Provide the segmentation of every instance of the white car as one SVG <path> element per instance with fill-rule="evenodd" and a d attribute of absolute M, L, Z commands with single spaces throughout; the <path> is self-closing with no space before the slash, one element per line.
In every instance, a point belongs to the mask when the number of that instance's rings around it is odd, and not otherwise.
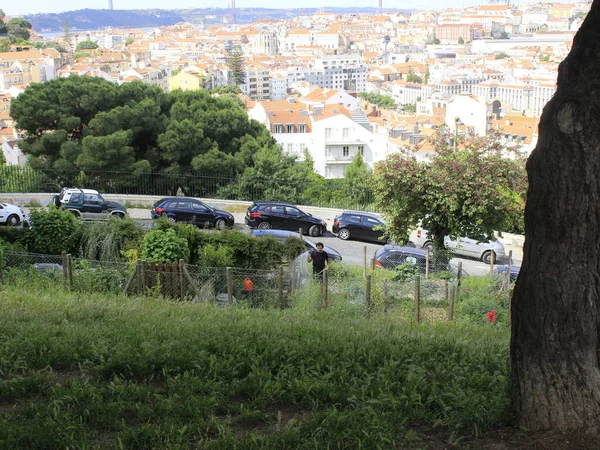
<path fill-rule="evenodd" d="M 22 223 L 25 219 L 25 214 L 22 208 L 11 204 L 0 202 L 0 224 L 12 226 L 16 226 Z"/>
<path fill-rule="evenodd" d="M 455 254 L 469 257 L 476 258 L 487 264 L 490 263 L 492 249 L 495 254 L 495 260 L 500 262 L 506 260 L 507 256 L 503 244 L 496 240 L 492 240 L 484 242 L 480 242 L 476 239 L 465 237 L 460 237 L 453 239 L 448 236 L 444 238 L 445 247 Z M 409 240 L 414 243 L 416 247 L 433 250 L 433 243 L 427 235 L 427 230 L 420 227 L 411 233 Z"/>

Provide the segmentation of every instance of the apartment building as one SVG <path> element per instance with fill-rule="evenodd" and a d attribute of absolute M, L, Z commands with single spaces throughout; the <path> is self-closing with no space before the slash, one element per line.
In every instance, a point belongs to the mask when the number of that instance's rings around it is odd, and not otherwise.
<path fill-rule="evenodd" d="M 269 70 L 262 65 L 257 63 L 246 65 L 244 78 L 245 83 L 239 86 L 243 93 L 248 96 L 253 100 L 261 101 L 270 99 L 270 88 L 271 84 Z"/>
<path fill-rule="evenodd" d="M 534 86 L 533 101 L 532 107 L 533 111 L 532 111 L 535 116 L 540 116 L 544 107 L 553 96 L 556 91 L 556 85 L 549 83 L 541 83 Z"/>
<path fill-rule="evenodd" d="M 165 92 L 168 92 L 169 88 L 169 75 L 165 69 L 153 68 L 133 68 L 120 73 L 120 82 L 140 81 L 146 84 L 156 86 Z"/>
<path fill-rule="evenodd" d="M 472 41 L 474 37 L 473 28 L 471 25 L 465 24 L 445 24 L 441 25 L 438 25 L 435 29 L 436 38 L 439 39 L 442 44 L 456 44 L 461 38 L 464 43 Z"/>
<path fill-rule="evenodd" d="M 396 80 L 387 84 L 388 89 L 395 102 L 401 105 L 406 105 L 413 104 L 413 105 L 422 100 L 427 99 L 432 95 L 434 88 L 432 85 L 427 85 L 412 83 L 408 83 L 403 80 Z"/>

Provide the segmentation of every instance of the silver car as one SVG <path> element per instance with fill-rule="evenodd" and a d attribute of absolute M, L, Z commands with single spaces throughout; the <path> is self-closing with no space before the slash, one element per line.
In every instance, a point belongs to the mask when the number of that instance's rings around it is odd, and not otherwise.
<path fill-rule="evenodd" d="M 503 244 L 496 240 L 481 242 L 475 239 L 464 237 L 452 238 L 447 235 L 444 239 L 445 246 L 454 254 L 478 259 L 489 265 L 491 259 L 493 250 L 496 261 L 504 261 L 507 257 Z M 409 239 L 418 247 L 433 250 L 433 243 L 427 235 L 427 231 L 420 227 L 412 232 Z"/>

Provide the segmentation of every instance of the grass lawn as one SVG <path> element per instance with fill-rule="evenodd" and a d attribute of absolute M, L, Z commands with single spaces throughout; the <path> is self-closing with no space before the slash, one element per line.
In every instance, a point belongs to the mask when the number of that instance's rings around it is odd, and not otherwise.
<path fill-rule="evenodd" d="M 161 299 L 66 293 L 56 289 L 26 288 L 0 287 L 0 449 L 128 448 L 275 449 L 337 449 L 441 448 L 429 439 L 433 433 L 441 442 L 467 449 L 470 436 L 511 426 L 512 419 L 509 408 L 509 332 L 506 327 L 440 323 L 432 326 L 398 321 L 386 316 L 360 317 L 332 311 L 272 311 L 219 308 L 208 305 L 171 302 Z"/>

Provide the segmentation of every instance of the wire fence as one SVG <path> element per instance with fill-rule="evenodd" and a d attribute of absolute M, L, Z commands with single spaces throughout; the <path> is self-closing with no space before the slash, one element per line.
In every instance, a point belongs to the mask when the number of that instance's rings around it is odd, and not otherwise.
<path fill-rule="evenodd" d="M 30 288 L 35 285 L 46 286 L 50 283 L 70 291 L 87 293 L 102 292 L 115 294 L 159 296 L 186 301 L 212 303 L 222 307 L 241 307 L 271 309 L 326 310 L 360 314 L 385 313 L 404 319 L 430 323 L 455 319 L 456 302 L 467 297 L 469 288 L 462 288 L 463 275 L 444 272 L 443 276 L 415 271 L 390 278 L 390 271 L 369 270 L 364 277 L 353 277 L 328 271 L 314 275 L 304 255 L 295 259 L 292 263 L 272 270 L 255 270 L 224 267 L 204 267 L 186 264 L 182 261 L 166 263 L 151 263 L 144 261 L 133 263 L 98 261 L 76 258 L 66 255 L 45 255 L 4 251 L 0 259 L 0 280 L 3 284 Z M 508 309 L 512 290 L 511 279 L 503 274 L 490 277 L 492 289 L 490 295 L 500 308 Z"/>
<path fill-rule="evenodd" d="M 367 189 L 353 189 L 345 184 L 342 179 L 324 179 L 325 186 L 317 190 L 308 182 L 283 187 L 275 184 L 275 180 L 266 179 L 258 183 L 248 184 L 239 177 L 229 177 L 211 176 L 195 173 L 178 174 L 158 173 L 138 173 L 107 171 L 75 171 L 47 169 L 40 170 L 15 166 L 1 166 L 0 171 L 0 193 L 58 192 L 64 187 L 76 186 L 82 188 L 95 189 L 104 194 L 175 196 L 180 188 L 188 196 L 214 199 L 255 201 L 259 200 L 272 201 L 280 201 L 311 206 L 374 211 L 374 193 Z"/>

